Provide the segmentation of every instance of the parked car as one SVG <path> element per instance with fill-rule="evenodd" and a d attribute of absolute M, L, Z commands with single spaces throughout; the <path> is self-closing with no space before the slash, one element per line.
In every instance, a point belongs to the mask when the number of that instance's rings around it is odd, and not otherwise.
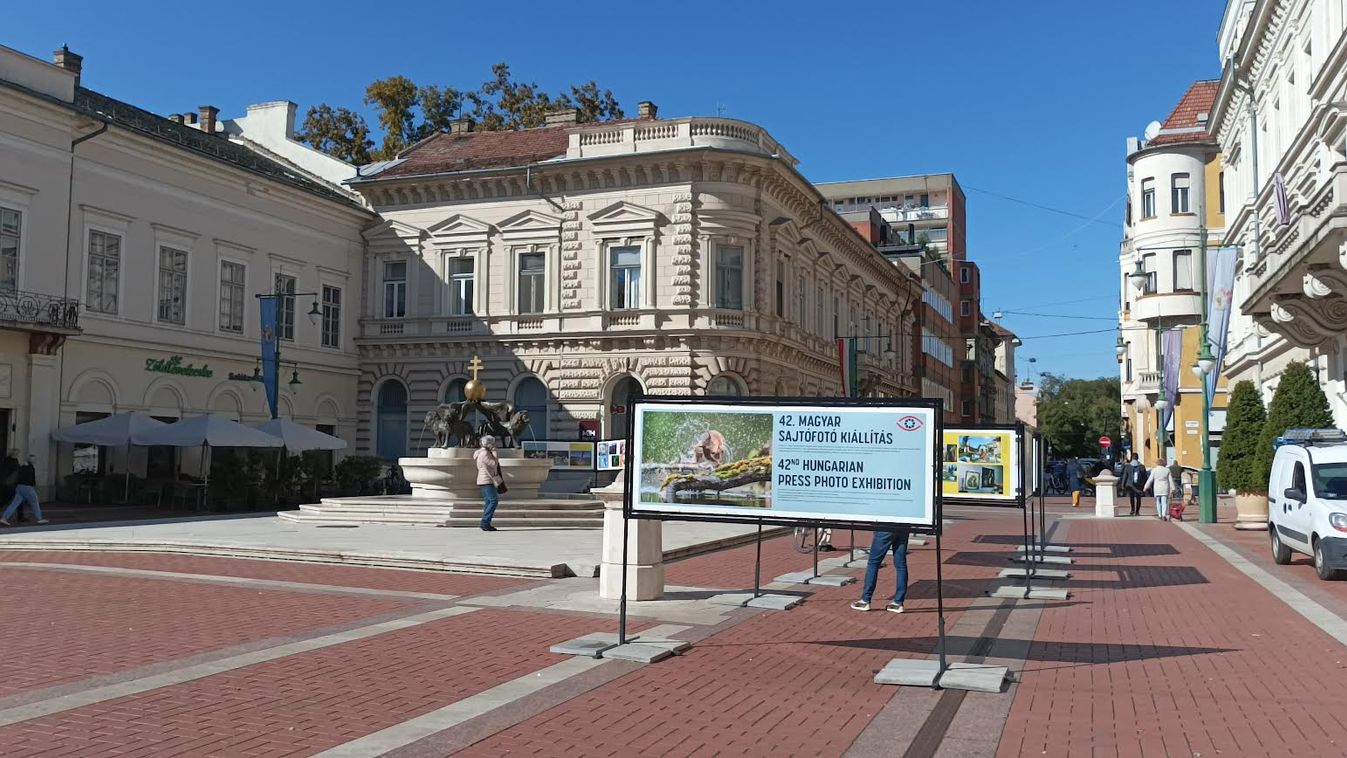
<path fill-rule="evenodd" d="M 1317 576 L 1325 580 L 1337 578 L 1347 567 L 1347 435 L 1338 430 L 1299 430 L 1290 430 L 1281 438 L 1275 454 L 1268 486 L 1269 510 L 1269 539 L 1274 562 L 1284 565 L 1290 562 L 1293 551 L 1312 556 Z"/>

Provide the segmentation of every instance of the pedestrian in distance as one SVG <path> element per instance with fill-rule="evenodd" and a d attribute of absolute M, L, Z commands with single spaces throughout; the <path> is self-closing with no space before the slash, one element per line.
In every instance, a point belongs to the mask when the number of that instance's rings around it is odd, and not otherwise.
<path fill-rule="evenodd" d="M 1172 482 L 1170 468 L 1158 462 L 1151 470 L 1144 486 L 1145 490 L 1150 490 L 1155 497 L 1157 517 L 1165 521 L 1169 520 L 1168 511 L 1168 503 L 1172 488 Z"/>
<path fill-rule="evenodd" d="M 495 436 L 485 435 L 480 439 L 478 450 L 473 454 L 477 469 L 476 483 L 480 486 L 483 498 L 483 511 L 480 523 L 481 530 L 491 532 L 498 531 L 491 523 L 498 504 L 498 495 L 508 491 L 503 479 L 497 454 L 497 442 Z"/>
<path fill-rule="evenodd" d="M 1072 502 L 1072 507 L 1079 507 L 1083 488 L 1083 477 L 1080 463 L 1077 458 L 1073 458 L 1068 462 L 1067 469 L 1067 474 L 1069 478 L 1069 488 L 1071 492 Z"/>
<path fill-rule="evenodd" d="M 1183 478 L 1184 470 L 1176 460 L 1172 460 L 1168 467 L 1170 474 L 1172 489 L 1171 501 L 1182 503 L 1184 499 L 1184 480 Z"/>
<path fill-rule="evenodd" d="M 0 463 L 0 503 L 9 503 L 16 493 L 18 472 L 21 466 L 17 450 L 10 450 Z M 22 520 L 23 511 L 22 504 L 16 514 L 19 520 Z"/>
<path fill-rule="evenodd" d="M 908 570 L 907 555 L 910 532 L 908 527 L 901 527 L 888 531 L 874 531 L 863 586 L 861 598 L 851 604 L 851 608 L 858 611 L 870 611 L 871 601 L 876 588 L 879 570 L 884 560 L 885 554 L 891 551 L 893 555 L 896 580 L 896 587 L 892 602 L 886 606 L 886 610 L 895 613 L 903 613 L 903 604 L 907 591 Z"/>
<path fill-rule="evenodd" d="M 11 526 L 11 520 L 22 503 L 27 503 L 37 524 L 45 524 L 49 523 L 47 519 L 43 518 L 40 505 L 35 488 L 36 483 L 35 466 L 35 456 L 30 455 L 26 463 L 17 470 L 15 493 L 0 519 L 0 526 Z"/>
<path fill-rule="evenodd" d="M 1148 473 L 1137 454 L 1133 453 L 1129 462 L 1123 466 L 1122 475 L 1123 485 L 1129 496 L 1131 516 L 1139 516 L 1145 483 L 1148 477 Z"/>

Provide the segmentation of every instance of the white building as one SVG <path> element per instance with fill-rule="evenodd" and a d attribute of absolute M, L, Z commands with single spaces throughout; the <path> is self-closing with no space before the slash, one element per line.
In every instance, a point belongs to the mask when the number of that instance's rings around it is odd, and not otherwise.
<path fill-rule="evenodd" d="M 1232 0 L 1227 3 L 1219 34 L 1220 58 L 1224 68 L 1212 115 L 1213 128 L 1225 156 L 1225 196 L 1229 199 L 1228 238 L 1241 249 L 1241 263 L 1235 291 L 1236 314 L 1232 321 L 1227 373 L 1231 380 L 1252 379 L 1269 401 L 1282 371 L 1290 361 L 1306 361 L 1316 372 L 1327 395 L 1338 426 L 1347 427 L 1347 197 L 1347 60 L 1342 52 L 1347 48 L 1347 10 L 1340 0 Z"/>
<path fill-rule="evenodd" d="M 357 355 L 355 347 L 364 228 L 373 216 L 344 190 L 300 169 L 332 160 L 290 152 L 284 162 L 222 135 L 215 108 L 204 106 L 190 118 L 163 118 L 81 86 L 81 57 L 61 49 L 53 65 L 0 46 L 0 445 L 37 454 L 44 487 L 70 472 L 72 451 L 49 442 L 52 429 L 114 412 L 139 411 L 170 420 L 211 411 L 250 421 L 268 417 L 264 394 L 254 382 L 230 378 L 251 376 L 259 360 L 259 317 L 255 295 L 280 289 L 316 294 L 290 299 L 282 311 L 283 388 L 296 373 L 301 383 L 282 391 L 280 414 L 354 440 Z M 128 466 L 135 474 L 170 475 L 177 462 L 171 450 L 136 451 Z M 303 316 L 316 300 L 323 317 L 315 326 Z M 250 110 L 247 134 L 262 131 Z"/>
<path fill-rule="evenodd" d="M 835 337 L 874 336 L 862 358 L 862 392 L 875 395 L 916 394 L 909 341 L 900 337 L 880 346 L 878 335 L 912 335 L 920 302 L 920 285 L 890 263 L 835 212 L 795 167 L 796 160 L 763 129 L 751 123 L 719 118 L 657 119 L 653 104 L 641 103 L 639 119 L 578 127 L 575 112 L 552 114 L 546 127 L 514 132 L 472 132 L 465 123 L 409 149 L 397 159 L 351 182 L 385 220 L 365 232 L 369 245 L 361 336 L 360 445 L 389 458 L 426 445 L 418 422 L 426 410 L 461 396 L 471 356 L 482 355 L 489 394 L 530 411 L 534 439 L 576 439 L 582 427 L 604 438 L 625 435 L 631 393 L 692 394 L 841 395 Z"/>

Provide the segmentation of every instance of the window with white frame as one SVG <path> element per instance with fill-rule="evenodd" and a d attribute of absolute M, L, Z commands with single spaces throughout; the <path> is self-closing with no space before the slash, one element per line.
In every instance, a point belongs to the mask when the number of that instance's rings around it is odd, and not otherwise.
<path fill-rule="evenodd" d="M 120 250 L 122 238 L 117 235 L 97 230 L 91 230 L 89 236 L 86 306 L 88 310 L 103 313 L 115 314 L 118 310 L 118 293 L 120 269 Z"/>
<path fill-rule="evenodd" d="M 246 267 L 242 264 L 229 261 L 222 261 L 220 271 L 219 330 L 242 334 L 244 327 L 244 297 L 246 277 Z"/>
<path fill-rule="evenodd" d="M 960 312 L 961 316 L 967 317 L 972 315 L 972 307 L 970 299 L 964 299 L 961 301 Z"/>
<path fill-rule="evenodd" d="M 1148 253 L 1143 255 L 1142 261 L 1143 267 L 1143 271 L 1146 275 L 1146 279 L 1142 294 L 1153 294 L 1157 292 L 1158 286 L 1157 256 L 1153 253 Z"/>
<path fill-rule="evenodd" d="M 634 309 L 640 307 L 641 265 L 641 248 L 637 246 L 616 246 L 609 249 L 610 261 L 610 277 L 609 308 L 614 309 Z"/>
<path fill-rule="evenodd" d="M 743 246 L 727 245 L 718 245 L 716 249 L 715 264 L 715 307 L 723 309 L 743 310 L 744 258 L 744 250 Z"/>
<path fill-rule="evenodd" d="M 1173 271 L 1174 291 L 1179 292 L 1194 292 L 1194 283 L 1193 258 L 1191 250 L 1176 250 L 1174 256 L 1174 267 Z"/>
<path fill-rule="evenodd" d="M 449 294 L 448 302 L 450 315 L 459 316 L 466 316 L 474 314 L 474 291 L 475 263 L 473 258 L 469 257 L 448 258 L 447 267 Z"/>
<path fill-rule="evenodd" d="M 295 313 L 295 299 L 293 295 L 296 291 L 296 277 L 284 274 L 278 273 L 274 275 L 274 287 L 273 292 L 283 296 L 277 299 L 277 338 L 285 340 L 294 341 Z"/>
<path fill-rule="evenodd" d="M 1142 212 L 1141 214 L 1142 220 L 1156 217 L 1156 203 L 1154 182 L 1154 178 L 1146 178 L 1141 181 Z"/>
<path fill-rule="evenodd" d="M 161 322 L 181 325 L 185 324 L 185 301 L 187 294 L 187 251 L 161 245 L 159 250 L 158 319 Z"/>
<path fill-rule="evenodd" d="M 971 268 L 968 266 L 960 266 L 960 282 L 966 284 L 971 282 Z"/>
<path fill-rule="evenodd" d="M 17 277 L 19 262 L 20 235 L 22 222 L 22 212 L 8 208 L 0 208 L 0 290 L 13 290 L 17 288 Z"/>
<path fill-rule="evenodd" d="M 1186 173 L 1176 173 L 1171 176 L 1171 213 L 1190 213 L 1189 195 L 1190 181 L 1190 175 Z"/>
<path fill-rule="evenodd" d="M 518 255 L 517 302 L 517 312 L 521 314 L 534 314 L 543 312 L 545 303 L 545 275 L 546 261 L 545 254 L 541 252 L 526 252 Z"/>
<path fill-rule="evenodd" d="M 407 262 L 403 260 L 384 261 L 382 278 L 383 286 L 383 318 L 402 318 L 406 317 L 407 293 Z"/>
<path fill-rule="evenodd" d="M 323 347 L 337 348 L 341 346 L 340 340 L 342 295 L 341 289 L 333 286 L 323 285 L 321 289 L 322 306 L 321 327 L 321 343 Z"/>

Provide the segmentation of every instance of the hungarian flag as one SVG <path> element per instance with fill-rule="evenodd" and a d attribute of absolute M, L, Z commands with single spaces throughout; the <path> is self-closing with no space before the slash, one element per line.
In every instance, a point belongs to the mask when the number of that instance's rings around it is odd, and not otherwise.
<path fill-rule="evenodd" d="M 855 340 L 848 338 L 838 338 L 837 344 L 841 380 L 845 398 L 858 396 L 857 351 Z"/>

